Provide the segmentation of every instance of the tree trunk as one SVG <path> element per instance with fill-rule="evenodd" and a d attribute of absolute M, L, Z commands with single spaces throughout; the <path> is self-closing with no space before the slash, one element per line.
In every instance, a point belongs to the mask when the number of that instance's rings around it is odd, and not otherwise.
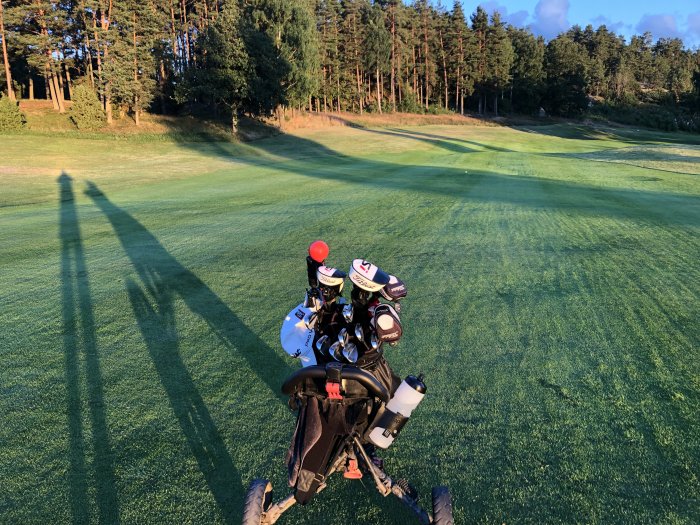
<path fill-rule="evenodd" d="M 232 134 L 235 135 L 237 134 L 238 125 L 237 110 L 234 108 L 232 108 L 231 127 Z"/>
<path fill-rule="evenodd" d="M 498 115 L 498 94 L 494 94 L 494 112 L 497 117 Z"/>
<path fill-rule="evenodd" d="M 2 0 L 0 0 L 0 38 L 2 41 L 2 48 L 4 65 L 7 87 L 8 97 L 11 101 L 15 101 L 15 94 L 12 85 L 12 80 L 6 44 L 6 39 L 4 27 L 3 11 L 2 4 Z"/>
<path fill-rule="evenodd" d="M 68 65 L 64 62 L 63 67 L 64 65 L 65 72 L 68 91 L 70 101 L 71 100 L 73 100 L 73 90 L 72 81 L 69 70 Z"/>
<path fill-rule="evenodd" d="M 173 49 L 175 70 L 177 71 L 181 70 L 180 65 L 180 51 L 179 49 L 177 33 L 175 25 L 174 9 L 173 9 L 172 0 L 170 4 L 171 24 L 171 37 Z"/>
<path fill-rule="evenodd" d="M 396 77 L 395 73 L 396 69 L 395 46 L 395 28 L 396 24 L 395 9 L 395 5 L 391 11 L 391 39 L 392 43 L 391 52 L 391 74 L 390 78 L 391 88 L 391 99 L 392 111 L 396 113 Z"/>
<path fill-rule="evenodd" d="M 340 114 L 341 110 L 341 95 L 340 80 L 340 76 L 338 73 L 336 78 L 337 84 L 337 110 Z"/>
<path fill-rule="evenodd" d="M 105 101 L 105 96 L 102 73 L 102 60 L 101 56 L 99 35 L 97 29 L 97 25 L 95 12 L 93 11 L 92 15 L 93 25 L 93 34 L 95 42 L 96 48 L 96 55 L 98 78 L 98 94 L 101 102 L 104 107 Z M 108 123 L 111 116 L 108 116 Z"/>
<path fill-rule="evenodd" d="M 48 64 L 46 64 L 45 69 L 45 76 L 46 84 L 48 88 L 49 96 L 52 102 L 53 109 L 57 111 L 59 110 L 59 106 L 57 100 L 57 96 L 55 88 Z"/>
<path fill-rule="evenodd" d="M 323 112 L 327 114 L 327 88 L 326 90 L 327 82 L 327 75 L 326 68 L 324 65 L 322 69 L 323 77 Z"/>
<path fill-rule="evenodd" d="M 164 62 L 162 58 L 159 63 L 159 71 L 160 75 L 159 82 L 160 84 L 159 97 L 161 113 L 164 115 L 166 111 L 164 89 L 165 91 L 166 74 Z"/>
<path fill-rule="evenodd" d="M 427 14 L 425 18 L 424 49 L 424 63 L 425 71 L 424 69 L 425 81 L 425 109 L 428 110 L 429 108 L 429 102 L 430 90 L 429 81 L 430 83 L 429 74 L 429 61 L 428 57 L 429 53 L 428 29 Z"/>
<path fill-rule="evenodd" d="M 136 32 L 137 20 L 135 12 L 133 15 L 133 28 L 132 35 L 133 39 L 134 57 L 134 85 L 138 87 L 138 64 L 137 41 L 137 37 Z M 140 127 L 140 103 L 139 94 L 138 92 L 134 94 L 134 108 L 133 106 L 135 125 Z"/>
<path fill-rule="evenodd" d="M 28 92 L 28 94 L 29 100 L 33 101 L 34 99 L 34 83 L 33 78 L 30 73 L 29 79 Z"/>
<path fill-rule="evenodd" d="M 444 90 L 445 94 L 444 107 L 446 111 L 448 108 L 448 78 L 446 64 L 446 54 L 445 50 L 443 37 L 441 29 L 440 32 L 440 42 L 442 58 L 443 72 Z"/>
<path fill-rule="evenodd" d="M 382 103 L 380 89 L 380 87 L 379 68 L 377 66 L 376 71 L 376 81 L 377 101 L 378 111 L 381 115 L 382 113 Z"/>
<path fill-rule="evenodd" d="M 458 111 L 459 107 L 460 88 L 461 68 L 458 66 L 457 68 L 455 82 L 455 111 Z"/>
<path fill-rule="evenodd" d="M 189 66 L 191 60 L 190 49 L 190 42 L 188 26 L 187 14 L 186 9 L 185 0 L 182 0 L 180 5 L 181 13 L 181 19 L 182 25 L 184 32 L 184 41 L 185 55 L 187 67 Z"/>
<path fill-rule="evenodd" d="M 54 70 L 52 65 L 49 63 L 48 67 L 49 67 L 51 81 L 54 89 L 53 93 L 55 94 L 59 113 L 65 113 L 65 105 L 63 96 L 61 83 Z"/>
<path fill-rule="evenodd" d="M 112 109 L 111 98 L 111 87 L 108 81 L 105 86 L 104 104 L 104 108 L 106 115 L 108 125 L 112 125 L 113 121 Z"/>
<path fill-rule="evenodd" d="M 360 113 L 361 116 L 363 113 L 363 99 L 361 91 L 361 81 L 360 77 L 359 64 L 356 64 L 356 76 L 358 95 L 358 101 Z"/>

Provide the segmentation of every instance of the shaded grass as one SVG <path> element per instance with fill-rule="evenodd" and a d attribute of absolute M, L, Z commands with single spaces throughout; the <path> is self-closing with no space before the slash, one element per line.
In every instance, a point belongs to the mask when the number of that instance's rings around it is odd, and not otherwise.
<path fill-rule="evenodd" d="M 403 315 L 407 335 L 388 357 L 399 374 L 425 371 L 430 393 L 395 445 L 385 453 L 389 472 L 410 477 L 428 506 L 430 486 L 446 482 L 454 492 L 457 521 L 464 523 L 696 523 L 700 518 L 700 420 L 699 309 L 700 203 L 698 177 L 689 171 L 696 148 L 677 143 L 679 135 L 641 134 L 637 137 L 560 126 L 520 129 L 439 127 L 318 130 L 248 144 L 57 139 L 36 144 L 23 137 L 3 137 L 0 254 L 5 285 L 0 292 L 0 410 L 6 423 L 0 429 L 0 516 L 14 523 L 111 521 L 149 523 L 237 522 L 245 485 L 255 476 L 269 476 L 278 494 L 285 487 L 283 459 L 294 421 L 278 394 L 278 386 L 294 364 L 286 362 L 277 342 L 280 319 L 300 298 L 304 285 L 303 250 L 310 240 L 323 237 L 332 247 L 330 262 L 342 266 L 362 255 L 404 278 L 410 288 Z M 396 504 L 339 477 L 309 507 L 291 509 L 286 523 L 403 523 L 411 518 Z M 641 164 L 591 162 L 590 157 L 617 160 L 626 155 Z M 55 182 L 62 170 L 73 179 Z"/>

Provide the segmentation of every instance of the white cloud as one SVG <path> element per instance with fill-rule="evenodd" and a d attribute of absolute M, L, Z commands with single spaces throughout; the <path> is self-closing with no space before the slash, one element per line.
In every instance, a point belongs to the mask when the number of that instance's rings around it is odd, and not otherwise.
<path fill-rule="evenodd" d="M 567 30 L 570 26 L 568 20 L 569 0 L 539 0 L 535 8 L 534 22 L 532 26 L 533 31 L 549 39 L 556 37 L 559 33 Z"/>
<path fill-rule="evenodd" d="M 523 27 L 529 15 L 528 11 L 523 10 L 512 13 L 509 13 L 507 6 L 504 5 L 497 1 L 491 0 L 490 1 L 482 2 L 479 5 L 490 15 L 495 11 L 499 12 L 503 21 L 516 27 Z"/>
<path fill-rule="evenodd" d="M 621 33 L 624 34 L 632 32 L 632 26 L 621 21 L 615 22 L 608 18 L 602 15 L 600 15 L 595 18 L 591 20 L 592 24 L 596 30 L 600 25 L 605 25 L 609 31 L 619 34 Z"/>
<path fill-rule="evenodd" d="M 645 14 L 640 20 L 636 27 L 636 29 L 639 33 L 650 32 L 655 39 L 662 38 L 673 38 L 682 36 L 678 29 L 678 25 L 675 17 L 670 14 Z"/>

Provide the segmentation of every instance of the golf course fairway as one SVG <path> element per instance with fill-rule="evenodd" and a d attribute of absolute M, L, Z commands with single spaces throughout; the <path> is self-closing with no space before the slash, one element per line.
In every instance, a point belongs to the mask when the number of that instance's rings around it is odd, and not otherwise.
<path fill-rule="evenodd" d="M 285 457 L 295 421 L 278 387 L 298 365 L 279 346 L 279 328 L 286 313 L 301 301 L 306 285 L 305 250 L 311 241 L 322 238 L 330 247 L 329 264 L 347 270 L 353 258 L 363 257 L 407 282 L 408 292 L 401 315 L 405 334 L 398 346 L 386 348 L 386 357 L 399 376 L 424 372 L 428 394 L 384 458 L 389 474 L 410 479 L 428 510 L 432 485 L 449 485 L 457 524 L 647 523 L 694 524 L 700 522 L 700 136 L 561 124 L 535 127 L 435 126 L 367 129 L 344 127 L 306 130 L 247 143 L 168 138 L 25 134 L 0 136 L 0 522 L 10 524 L 77 523 L 240 523 L 245 490 L 254 477 L 271 479 L 276 500 L 287 495 Z M 396 501 L 380 498 L 368 477 L 359 482 L 337 475 L 309 506 L 291 508 L 279 524 L 408 524 L 415 518 Z"/>

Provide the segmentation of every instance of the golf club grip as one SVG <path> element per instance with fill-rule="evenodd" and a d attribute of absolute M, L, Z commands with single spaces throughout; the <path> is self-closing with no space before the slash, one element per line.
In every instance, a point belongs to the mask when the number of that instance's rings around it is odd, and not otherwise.
<path fill-rule="evenodd" d="M 312 288 L 318 288 L 319 284 L 316 272 L 322 264 L 315 261 L 310 256 L 306 256 L 307 268 L 307 275 L 309 286 Z"/>
<path fill-rule="evenodd" d="M 341 379 L 357 381 L 359 383 L 371 393 L 386 403 L 390 398 L 389 392 L 372 374 L 356 367 L 350 366 L 342 366 Z M 295 390 L 298 384 L 308 379 L 325 379 L 327 376 L 325 367 L 316 365 L 306 367 L 297 371 L 289 377 L 282 385 L 282 392 L 287 395 L 291 395 Z"/>

